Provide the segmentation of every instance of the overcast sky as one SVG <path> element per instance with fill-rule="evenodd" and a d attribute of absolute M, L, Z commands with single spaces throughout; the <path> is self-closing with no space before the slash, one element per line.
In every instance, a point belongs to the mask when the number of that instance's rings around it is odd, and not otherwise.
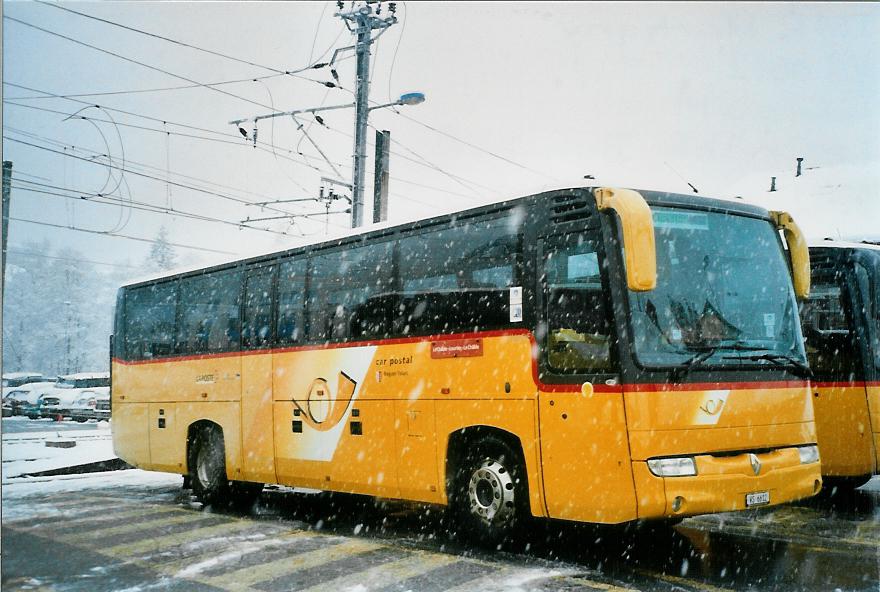
<path fill-rule="evenodd" d="M 552 187 L 582 184 L 587 173 L 603 184 L 689 192 L 688 181 L 707 196 L 742 196 L 765 206 L 789 208 L 812 237 L 877 235 L 880 221 L 880 11 L 878 4 L 763 3 L 398 3 L 399 22 L 374 44 L 372 100 L 383 103 L 413 89 L 426 93 L 425 104 L 373 111 L 370 123 L 392 132 L 390 219 L 414 219 Z M 239 203 L 316 197 L 322 176 L 351 176 L 353 113 L 351 109 L 323 113 L 325 128 L 308 115 L 299 119 L 333 165 L 326 163 L 289 117 L 260 123 L 256 150 L 227 122 L 272 111 L 350 103 L 355 67 L 349 51 L 336 66 L 344 89 L 328 89 L 322 82 L 333 80 L 328 68 L 305 71 L 298 77 L 275 74 L 329 59 L 333 48 L 351 45 L 353 38 L 334 15 L 336 3 L 66 3 L 4 2 L 4 15 L 62 35 L 68 40 L 5 17 L 3 24 L 3 159 L 14 161 L 13 218 L 152 239 L 164 224 L 173 243 L 240 254 L 291 246 L 323 237 L 325 217 L 247 223 L 273 232 L 235 227 L 237 222 L 281 213 Z M 58 247 L 76 249 L 96 261 L 138 264 L 147 256 L 150 243 L 11 221 L 10 248 L 47 237 Z M 249 65 L 60 10 L 59 6 L 254 63 Z M 205 264 L 230 255 L 180 248 L 177 253 Z M 324 211 L 318 202 L 283 204 L 284 211 L 311 214 Z M 330 216 L 331 233 L 349 225 L 346 214 Z M 804 157 L 805 176 L 794 180 L 795 157 Z M 153 90 L 243 79 L 221 86 Z M 779 194 L 769 193 L 770 176 L 778 176 Z M 45 92 L 57 95 L 112 94 L 47 99 Z M 185 219 L 183 212 L 213 220 Z M 76 44 L 74 39 L 118 55 Z M 162 213 L 143 211 L 160 205 Z"/>

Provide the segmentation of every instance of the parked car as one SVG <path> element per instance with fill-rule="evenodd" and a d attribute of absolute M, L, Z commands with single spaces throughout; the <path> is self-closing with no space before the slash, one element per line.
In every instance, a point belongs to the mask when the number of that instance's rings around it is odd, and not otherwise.
<path fill-rule="evenodd" d="M 90 419 L 102 420 L 110 417 L 110 396 L 109 387 L 94 387 L 96 388 L 82 390 L 79 394 L 79 398 L 66 410 L 61 415 L 68 415 L 72 419 L 78 422 L 84 422 Z"/>
<path fill-rule="evenodd" d="M 2 375 L 2 398 L 5 399 L 9 393 L 21 386 L 38 382 L 45 381 L 45 379 L 41 373 L 33 372 L 18 372 L 14 373 L 7 373 Z"/>
<path fill-rule="evenodd" d="M 4 393 L 3 402 L 3 416 L 6 417 L 12 415 L 24 415 L 27 408 L 35 406 L 38 398 L 41 394 L 50 390 L 54 387 L 55 382 L 33 382 L 14 387 L 10 387 L 8 392 Z"/>
<path fill-rule="evenodd" d="M 42 417 L 69 417 L 83 421 L 93 418 L 97 418 L 97 410 L 98 400 L 106 398 L 107 404 L 107 413 L 109 417 L 109 384 L 110 380 L 109 371 L 100 373 L 80 373 L 60 376 L 55 386 L 55 392 L 47 398 L 48 400 L 44 406 L 45 412 L 41 412 Z M 94 398 L 94 407 L 90 407 L 89 402 Z M 56 406 L 54 399 L 58 399 Z"/>

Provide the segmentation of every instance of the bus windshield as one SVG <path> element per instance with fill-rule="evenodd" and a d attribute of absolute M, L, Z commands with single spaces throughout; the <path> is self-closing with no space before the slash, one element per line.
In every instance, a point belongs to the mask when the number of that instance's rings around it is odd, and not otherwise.
<path fill-rule="evenodd" d="M 657 288 L 647 292 L 629 292 L 636 357 L 641 365 L 648 367 L 689 366 L 696 359 L 707 365 L 805 365 L 805 357 L 797 315 L 797 307 L 785 256 L 775 229 L 768 221 L 722 213 L 654 207 L 652 211 L 655 229 L 657 261 Z"/>

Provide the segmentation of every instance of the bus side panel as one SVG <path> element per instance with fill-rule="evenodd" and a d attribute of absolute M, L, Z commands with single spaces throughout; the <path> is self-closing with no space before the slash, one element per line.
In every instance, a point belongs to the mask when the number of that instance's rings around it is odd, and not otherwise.
<path fill-rule="evenodd" d="M 226 458 L 226 468 L 228 480 L 244 480 L 242 469 L 240 440 L 241 426 L 240 418 L 241 414 L 239 401 L 232 402 L 185 402 L 176 404 L 175 421 L 176 430 L 172 434 L 168 434 L 171 438 L 169 446 L 173 448 L 175 456 L 174 462 L 181 463 L 187 468 L 186 457 L 186 449 L 189 426 L 198 421 L 209 421 L 220 426 L 223 433 Z"/>
<path fill-rule="evenodd" d="M 272 355 L 268 354 L 244 355 L 241 363 L 242 385 L 241 418 L 242 479 L 265 483 L 276 483 L 274 450 L 274 430 L 269 429 L 273 424 L 272 385 Z"/>
<path fill-rule="evenodd" d="M 861 386 L 847 386 L 840 384 L 826 384 L 821 386 L 814 386 L 814 393 L 819 395 L 813 398 L 817 436 L 823 475 L 846 477 L 850 476 L 855 477 L 873 474 L 875 465 L 874 438 L 865 387 Z"/>
<path fill-rule="evenodd" d="M 637 518 L 636 500 L 627 435 L 626 419 L 622 393 L 598 392 L 586 397 L 579 392 L 558 392 L 539 394 L 540 430 L 544 485 L 549 517 L 569 520 L 608 523 L 617 523 Z"/>
<path fill-rule="evenodd" d="M 398 473 L 398 481 L 401 497 L 431 503 L 442 503 L 444 499 L 438 469 L 436 439 L 435 400 L 411 400 L 407 399 L 395 401 L 395 422 L 396 448 L 399 452 Z"/>
<path fill-rule="evenodd" d="M 149 434 L 151 469 L 161 471 L 181 473 L 186 473 L 185 450 L 186 452 L 185 429 L 181 438 L 181 428 L 176 421 L 176 413 L 177 403 L 150 403 L 149 408 Z"/>
<path fill-rule="evenodd" d="M 201 359 L 173 359 L 121 365 L 114 374 L 114 381 L 121 379 L 125 384 L 125 401 L 140 402 L 217 401 L 238 401 L 240 397 L 241 382 L 240 371 L 241 359 L 239 355 L 224 355 Z"/>
<path fill-rule="evenodd" d="M 540 468 L 540 457 L 536 430 L 537 420 L 534 399 L 475 399 L 469 400 L 438 400 L 435 404 L 437 433 L 442 435 L 438 447 L 439 483 L 445 483 L 447 456 L 450 435 L 460 430 L 477 425 L 493 427 L 511 433 L 518 438 L 522 446 L 529 489 L 530 510 L 534 516 L 545 516 Z M 449 492 L 442 487 L 442 503 L 448 503 Z"/>
<path fill-rule="evenodd" d="M 874 473 L 880 473 L 880 382 L 868 383 L 867 390 L 867 397 L 870 414 L 871 428 L 873 432 L 874 444 L 874 460 L 875 462 Z"/>
<path fill-rule="evenodd" d="M 148 405 L 144 403 L 130 403 L 114 401 L 112 415 L 112 431 L 114 452 L 121 459 L 134 466 L 141 468 L 150 468 L 149 421 L 149 412 Z M 118 388 L 114 384 L 114 389 Z"/>

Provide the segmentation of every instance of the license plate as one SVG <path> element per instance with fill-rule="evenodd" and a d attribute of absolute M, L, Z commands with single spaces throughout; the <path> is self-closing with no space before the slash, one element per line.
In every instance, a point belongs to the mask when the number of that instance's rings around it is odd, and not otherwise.
<path fill-rule="evenodd" d="M 770 501 L 770 495 L 768 491 L 751 493 L 746 495 L 746 507 L 750 507 L 755 506 L 768 504 Z"/>

